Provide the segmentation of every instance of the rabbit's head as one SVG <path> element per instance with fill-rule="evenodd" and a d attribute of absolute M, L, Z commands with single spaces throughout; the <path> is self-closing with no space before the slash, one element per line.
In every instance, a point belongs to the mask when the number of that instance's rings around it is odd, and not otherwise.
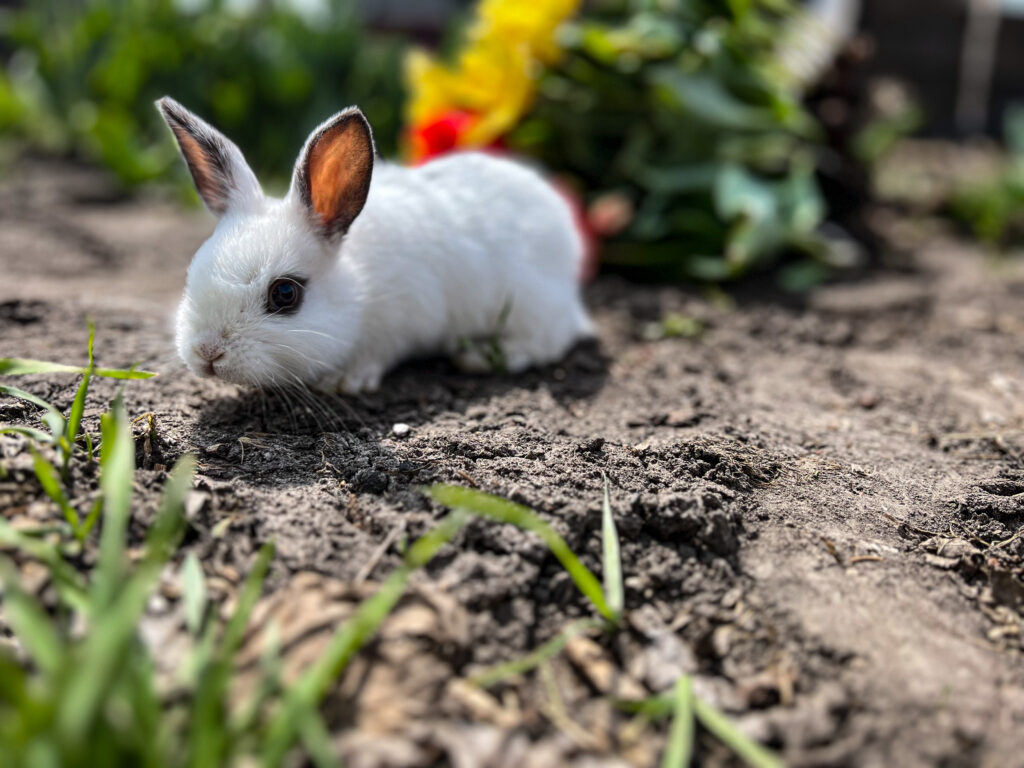
<path fill-rule="evenodd" d="M 338 265 L 340 241 L 367 202 L 375 152 L 370 125 L 356 107 L 338 113 L 312 132 L 297 160 L 288 194 L 282 199 L 267 198 L 237 146 L 211 126 L 168 97 L 156 102 L 174 135 L 203 202 L 219 220 L 213 235 L 198 249 L 189 268 L 185 292 L 176 317 L 177 348 L 184 362 L 197 374 L 257 387 L 287 387 L 312 382 L 343 363 L 358 337 L 362 298 L 359 288 Z"/>

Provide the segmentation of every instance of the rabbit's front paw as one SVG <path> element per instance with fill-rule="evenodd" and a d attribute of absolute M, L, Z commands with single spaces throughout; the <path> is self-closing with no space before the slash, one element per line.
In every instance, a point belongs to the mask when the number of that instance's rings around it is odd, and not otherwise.
<path fill-rule="evenodd" d="M 372 393 L 378 391 L 381 380 L 384 372 L 382 367 L 375 365 L 358 368 L 343 375 L 339 381 L 338 390 L 346 394 L 353 395 L 363 393 Z"/>
<path fill-rule="evenodd" d="M 376 365 L 368 365 L 359 367 L 340 373 L 333 374 L 322 379 L 315 385 L 318 390 L 331 394 L 341 393 L 342 394 L 353 395 L 376 392 L 379 388 L 384 371 L 383 367 Z"/>

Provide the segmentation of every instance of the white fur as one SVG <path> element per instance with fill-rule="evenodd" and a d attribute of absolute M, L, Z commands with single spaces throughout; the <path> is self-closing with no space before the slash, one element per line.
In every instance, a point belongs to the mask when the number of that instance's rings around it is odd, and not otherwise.
<path fill-rule="evenodd" d="M 375 389 L 386 371 L 408 357 L 440 353 L 451 355 L 465 368 L 483 368 L 483 359 L 464 346 L 464 340 L 497 339 L 510 372 L 558 361 L 591 327 L 580 296 L 579 277 L 582 245 L 566 201 L 536 173 L 515 162 L 478 153 L 454 154 L 412 169 L 377 162 L 365 206 L 339 245 L 318 234 L 294 188 L 283 201 L 252 194 L 234 195 L 211 238 L 202 245 L 192 261 L 177 319 L 177 347 L 190 369 L 202 375 L 207 364 L 196 353 L 202 343 L 221 345 L 225 355 L 216 361 L 215 374 L 228 381 L 257 386 L 308 384 L 324 389 L 351 392 Z M 269 282 L 286 274 L 308 277 L 304 302 L 294 316 L 267 315 L 266 299 Z M 247 167 L 232 175 L 244 180 L 250 177 Z"/>

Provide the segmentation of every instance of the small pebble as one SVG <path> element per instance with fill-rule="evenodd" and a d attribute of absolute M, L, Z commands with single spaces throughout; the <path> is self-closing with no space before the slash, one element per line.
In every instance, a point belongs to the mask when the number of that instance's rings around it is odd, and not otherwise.
<path fill-rule="evenodd" d="M 392 431 L 394 435 L 399 437 L 403 437 L 407 435 L 411 432 L 411 428 L 408 424 L 404 423 L 395 423 L 392 428 Z"/>

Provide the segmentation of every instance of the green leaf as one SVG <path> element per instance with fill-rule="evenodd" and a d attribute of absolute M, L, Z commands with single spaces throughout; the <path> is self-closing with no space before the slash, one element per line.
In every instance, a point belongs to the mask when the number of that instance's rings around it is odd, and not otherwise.
<path fill-rule="evenodd" d="M 4 385 L 0 385 L 0 395 L 13 397 L 24 400 L 47 410 L 47 411 L 60 413 L 55 407 L 51 404 L 39 397 L 21 389 Z"/>
<path fill-rule="evenodd" d="M 0 579 L 4 587 L 4 610 L 6 619 L 23 647 L 30 655 L 38 667 L 51 678 L 55 678 L 60 672 L 64 655 L 63 644 L 50 619 L 40 605 L 21 588 L 16 571 L 9 561 L 1 560 Z"/>
<path fill-rule="evenodd" d="M 83 374 L 82 379 L 71 407 L 66 426 L 65 436 L 68 447 L 66 452 L 62 451 L 62 474 L 66 479 L 68 472 L 68 468 L 80 427 L 85 405 L 85 401 L 94 368 L 93 348 L 95 332 L 94 325 L 90 321 L 89 326 L 88 355 L 89 363 Z"/>
<path fill-rule="evenodd" d="M 716 163 L 698 163 L 673 166 L 644 167 L 638 174 L 637 182 L 656 193 L 672 193 L 677 194 L 701 192 L 712 188 L 722 168 Z"/>
<path fill-rule="evenodd" d="M 85 374 L 89 368 L 37 360 L 18 358 L 0 358 L 0 375 L 19 375 L 61 373 Z M 156 373 L 146 371 L 100 368 L 95 368 L 92 373 L 97 376 L 108 378 L 125 380 L 130 379 L 146 379 L 154 377 Z"/>
<path fill-rule="evenodd" d="M 4 425 L 0 424 L 0 434 L 18 434 L 42 444 L 52 444 L 54 441 L 53 435 L 34 428 L 15 425 Z"/>
<path fill-rule="evenodd" d="M 697 719 L 704 727 L 735 754 L 753 768 L 785 768 L 784 764 L 774 753 L 747 737 L 723 714 L 698 698 L 693 698 L 693 704 Z"/>
<path fill-rule="evenodd" d="M 77 611 L 83 612 L 87 611 L 87 600 L 81 575 L 65 561 L 59 549 L 51 542 L 39 539 L 17 530 L 6 520 L 0 516 L 0 546 L 19 549 L 46 565 L 53 577 L 62 600 Z"/>
<path fill-rule="evenodd" d="M 133 573 L 126 577 L 124 563 L 124 540 L 130 508 L 134 459 L 134 448 L 122 402 L 118 396 L 103 422 L 105 456 L 102 464 L 100 482 L 106 501 L 99 555 L 89 607 L 91 626 L 82 646 L 81 661 L 67 681 L 65 695 L 58 716 L 58 728 L 63 737 L 73 742 L 84 738 L 90 731 L 104 704 L 121 678 L 124 659 L 131 658 L 131 644 L 135 642 L 139 622 L 162 568 L 171 554 L 183 517 L 183 496 L 191 483 L 194 461 L 188 456 L 182 458 L 173 469 L 166 485 L 162 507 L 147 535 L 146 553 Z"/>
<path fill-rule="evenodd" d="M 71 505 L 66 496 L 56 469 L 34 448 L 30 446 L 30 451 L 33 457 L 33 466 L 35 474 L 44 492 L 55 502 L 74 533 L 79 539 L 80 522 L 78 514 Z"/>
<path fill-rule="evenodd" d="M 733 164 L 722 166 L 715 180 L 714 195 L 716 210 L 724 220 L 731 220 L 741 216 L 751 220 L 758 221 L 775 218 L 778 214 L 778 202 L 771 186 L 741 167 Z"/>
<path fill-rule="evenodd" d="M 19 358 L 0 358 L 0 375 L 21 375 L 55 373 L 83 373 L 84 369 L 71 365 Z"/>
<path fill-rule="evenodd" d="M 594 606 L 603 617 L 614 623 L 616 616 L 606 603 L 600 582 L 580 561 L 560 535 L 535 513 L 526 507 L 487 493 L 459 486 L 438 484 L 427 489 L 426 494 L 443 505 L 456 509 L 462 509 L 473 514 L 503 523 L 509 523 L 538 535 L 569 574 L 579 590 Z"/>
<path fill-rule="evenodd" d="M 100 487 L 104 501 L 104 508 L 98 560 L 94 573 L 92 595 L 94 610 L 99 611 L 112 600 L 125 570 L 124 550 L 134 482 L 135 448 L 123 402 L 119 394 L 112 404 L 110 411 L 101 415 L 101 432 Z"/>
<path fill-rule="evenodd" d="M 603 472 L 604 488 L 602 511 L 602 535 L 604 591 L 608 607 L 615 618 L 616 625 L 621 619 L 624 603 L 624 591 L 619 538 L 611 509 L 608 478 Z"/>
<path fill-rule="evenodd" d="M 696 697 L 691 694 L 692 708 L 698 722 L 736 755 L 753 768 L 784 768 L 784 763 L 771 751 L 745 736 L 725 715 Z M 660 695 L 638 700 L 613 700 L 614 707 L 624 711 L 645 716 L 653 720 L 678 712 L 680 691 L 678 680 L 673 695 Z"/>
<path fill-rule="evenodd" d="M 85 518 L 82 522 L 80 529 L 81 538 L 84 539 L 91 531 L 95 524 L 98 520 L 103 508 L 103 497 L 97 497 Z"/>
<path fill-rule="evenodd" d="M 190 552 L 187 556 L 182 569 L 184 608 L 187 628 L 194 635 L 198 635 L 202 622 L 207 602 L 207 594 L 205 581 L 202 569 L 194 552 Z"/>
<path fill-rule="evenodd" d="M 249 617 L 261 594 L 274 552 L 273 543 L 266 543 L 261 548 L 239 593 L 236 608 L 223 632 L 220 642 L 208 667 L 199 670 L 199 684 L 192 703 L 188 739 L 188 764 L 196 768 L 217 768 L 225 763 L 230 734 L 225 725 L 225 708 L 235 656 L 249 622 Z"/>
<path fill-rule="evenodd" d="M 305 714 L 300 720 L 300 734 L 303 745 L 316 768 L 340 768 L 341 764 L 335 752 L 330 735 L 318 710 L 315 706 L 309 708 Z"/>
<path fill-rule="evenodd" d="M 735 96 L 723 85 L 722 81 L 709 74 L 688 74 L 675 66 L 666 65 L 653 68 L 650 73 L 650 80 L 667 104 L 713 126 L 738 131 L 757 131 L 781 127 L 769 110 L 751 106 Z"/>
<path fill-rule="evenodd" d="M 302 727 L 304 714 L 321 701 L 331 685 L 338 679 L 351 659 L 374 634 L 393 609 L 403 593 L 409 576 L 413 570 L 423 567 L 465 524 L 465 515 L 456 511 L 447 517 L 435 528 L 414 542 L 406 554 L 403 566 L 392 573 L 375 594 L 362 602 L 352 617 L 337 631 L 323 654 L 288 691 L 283 702 L 270 723 L 262 755 L 262 763 L 267 768 L 277 768 Z"/>
<path fill-rule="evenodd" d="M 196 463 L 195 457 L 188 453 L 178 459 L 168 476 L 164 486 L 159 511 L 147 535 L 147 546 L 157 557 L 169 558 L 177 544 L 177 540 L 183 530 L 185 504 L 187 496 L 193 485 Z"/>
<path fill-rule="evenodd" d="M 694 739 L 694 713 L 691 678 L 684 674 L 676 680 L 673 697 L 674 705 L 674 716 L 661 764 L 662 768 L 687 768 L 692 762 Z"/>
<path fill-rule="evenodd" d="M 483 688 L 487 688 L 515 676 L 531 671 L 561 652 L 571 639 L 582 633 L 603 626 L 597 620 L 587 619 L 574 622 L 557 635 L 523 657 L 496 665 L 481 672 L 470 678 L 470 682 Z"/>

